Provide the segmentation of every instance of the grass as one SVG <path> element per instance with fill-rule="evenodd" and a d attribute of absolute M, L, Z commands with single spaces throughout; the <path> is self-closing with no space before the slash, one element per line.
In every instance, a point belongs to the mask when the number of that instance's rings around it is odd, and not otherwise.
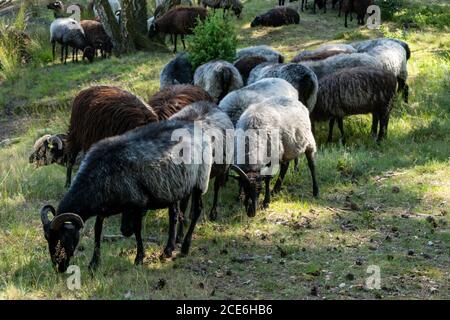
<path fill-rule="evenodd" d="M 326 42 L 343 42 L 386 35 L 399 37 L 411 44 L 412 56 L 408 64 L 411 96 L 409 106 L 397 100 L 391 119 L 388 138 L 380 147 L 369 137 L 370 116 L 359 116 L 345 119 L 349 142 L 345 147 L 336 142 L 327 146 L 325 124 L 319 127 L 317 165 L 321 196 L 314 200 L 305 159 L 301 161 L 301 173 L 288 172 L 283 192 L 274 198 L 269 210 L 259 212 L 256 218 L 247 219 L 241 205 L 235 201 L 237 186 L 230 182 L 221 194 L 219 222 L 211 222 L 204 217 L 196 230 L 190 256 L 161 262 L 158 258 L 167 236 L 167 213 L 163 210 L 148 212 L 143 232 L 147 257 L 143 266 L 134 267 L 135 244 L 133 238 L 110 243 L 104 241 L 102 248 L 102 265 L 93 276 L 86 268 L 93 249 L 93 221 L 88 221 L 73 263 L 80 266 L 82 274 L 81 290 L 70 291 L 66 285 L 67 274 L 58 275 L 52 270 L 38 212 L 44 203 L 57 204 L 64 193 L 64 168 L 51 166 L 37 170 L 26 163 L 34 140 L 44 133 L 63 132 L 67 127 L 70 101 L 80 89 L 96 83 L 115 84 L 145 97 L 158 90 L 158 72 L 173 55 L 168 53 L 146 53 L 87 64 L 62 64 L 47 62 L 23 69 L 20 76 L 0 83 L 0 140 L 11 137 L 16 143 L 0 147 L 0 299 L 174 299 L 178 298 L 291 299 L 450 299 L 450 263 L 450 123 L 449 32 L 446 26 L 427 25 L 424 29 L 403 32 L 401 24 L 385 23 L 380 31 L 371 31 L 352 24 L 346 30 L 335 11 L 313 15 L 309 12 L 302 14 L 300 26 L 250 29 L 250 18 L 273 5 L 271 1 L 245 1 L 244 20 L 237 20 L 239 46 L 268 44 L 281 51 L 290 59 L 300 50 L 315 47 Z M 366 289 L 367 267 L 378 265 L 381 271 L 381 289 Z M 118 234 L 119 216 L 106 221 L 105 234 Z M 205 198 L 205 213 L 211 206 L 212 196 L 209 192 Z M 433 5 L 444 5 L 444 1 L 433 1 Z M 407 1 L 412 6 L 418 1 Z"/>

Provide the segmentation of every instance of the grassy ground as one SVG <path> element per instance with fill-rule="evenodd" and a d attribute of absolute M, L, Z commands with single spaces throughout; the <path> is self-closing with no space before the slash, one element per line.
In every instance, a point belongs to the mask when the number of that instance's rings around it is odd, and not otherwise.
<path fill-rule="evenodd" d="M 37 170 L 27 163 L 34 139 L 44 133 L 66 131 L 69 114 L 68 105 L 80 88 L 99 83 L 118 85 L 145 97 L 158 90 L 158 70 L 174 55 L 144 53 L 87 64 L 44 63 L 21 71 L 18 76 L 0 83 L 0 141 L 9 137 L 11 144 L 0 145 L 0 298 L 91 299 L 255 298 L 298 299 L 450 298 L 450 160 L 449 27 L 428 25 L 403 33 L 399 25 L 386 23 L 380 31 L 372 31 L 352 25 L 346 30 L 335 11 L 313 15 L 309 12 L 302 14 L 300 26 L 249 29 L 250 17 L 273 5 L 274 1 L 247 0 L 244 19 L 239 21 L 239 45 L 269 44 L 291 58 L 300 50 L 329 42 L 342 42 L 385 35 L 400 37 L 411 45 L 412 55 L 409 65 L 410 105 L 397 101 L 391 120 L 388 139 L 379 147 L 369 136 L 370 116 L 347 118 L 348 144 L 344 147 L 337 143 L 325 145 L 325 124 L 319 129 L 317 162 L 321 196 L 315 200 L 311 194 L 311 183 L 304 158 L 300 175 L 289 171 L 283 192 L 273 200 L 270 209 L 259 212 L 256 218 L 248 219 L 236 199 L 237 187 L 231 181 L 222 193 L 219 220 L 213 223 L 204 218 L 195 232 L 192 249 L 188 257 L 161 262 L 158 258 L 167 236 L 167 213 L 162 210 L 146 214 L 144 232 L 147 257 L 144 266 L 133 266 L 135 251 L 134 238 L 104 243 L 102 249 L 102 265 L 93 276 L 86 268 L 93 250 L 93 221 L 88 222 L 73 263 L 82 267 L 82 290 L 69 291 L 66 285 L 67 275 L 56 274 L 52 269 L 38 214 L 39 208 L 46 203 L 57 204 L 64 193 L 64 168 L 52 166 Z M 370 265 L 379 266 L 381 274 L 381 289 L 366 289 L 367 270 Z M 105 234 L 118 234 L 118 216 L 107 220 Z M 433 1 L 448 17 L 448 1 Z M 206 196 L 205 210 L 211 207 L 211 193 Z"/>

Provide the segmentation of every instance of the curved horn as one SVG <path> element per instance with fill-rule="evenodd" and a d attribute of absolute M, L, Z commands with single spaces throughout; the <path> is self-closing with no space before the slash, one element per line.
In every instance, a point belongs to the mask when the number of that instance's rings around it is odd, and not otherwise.
<path fill-rule="evenodd" d="M 63 148 L 63 143 L 60 137 L 56 135 L 50 137 L 46 140 L 50 143 L 53 144 L 55 141 L 57 145 L 58 146 L 58 150 L 62 150 Z"/>
<path fill-rule="evenodd" d="M 56 211 L 53 206 L 50 205 L 46 205 L 42 207 L 40 211 L 41 221 L 43 225 L 46 225 L 50 223 L 50 222 L 48 218 L 48 212 L 51 211 L 54 216 Z"/>
<path fill-rule="evenodd" d="M 78 226 L 79 228 L 83 228 L 84 226 L 84 222 L 80 216 L 76 214 L 72 213 L 62 213 L 64 214 L 57 215 L 52 221 L 50 227 L 53 230 L 59 230 L 64 223 L 67 222 L 71 222 Z"/>
<path fill-rule="evenodd" d="M 230 170 L 232 170 L 238 173 L 239 176 L 243 179 L 248 182 L 250 182 L 250 181 L 247 175 L 241 168 L 236 165 L 232 164 L 230 167 Z"/>

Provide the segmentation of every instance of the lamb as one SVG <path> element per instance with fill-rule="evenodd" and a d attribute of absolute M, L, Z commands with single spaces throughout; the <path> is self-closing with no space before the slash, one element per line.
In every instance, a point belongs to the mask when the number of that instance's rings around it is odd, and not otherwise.
<path fill-rule="evenodd" d="M 122 134 L 137 127 L 153 122 L 166 119 L 187 105 L 202 100 L 211 101 L 209 95 L 201 88 L 190 85 L 175 85 L 158 92 L 149 100 L 149 104 L 145 103 L 142 99 L 124 90 L 109 86 L 94 86 L 81 91 L 75 98 L 72 105 L 72 112 L 68 134 L 61 134 L 42 137 L 36 141 L 34 151 L 30 157 L 30 163 L 35 162 L 38 166 L 56 163 L 67 166 L 66 187 L 70 187 L 72 169 L 80 152 L 86 152 L 96 142 L 104 138 Z"/>
<path fill-rule="evenodd" d="M 243 6 L 243 5 L 240 0 L 201 0 L 202 5 L 206 8 L 209 7 L 215 9 L 223 8 L 224 14 L 231 9 L 238 18 L 239 18 L 242 12 Z"/>
<path fill-rule="evenodd" d="M 234 62 L 234 65 L 238 70 L 242 77 L 244 84 L 246 84 L 250 73 L 256 66 L 262 63 L 267 62 L 267 59 L 263 57 L 259 56 L 247 56 L 249 57 L 244 57 L 239 59 Z"/>
<path fill-rule="evenodd" d="M 254 83 L 254 82 L 264 78 L 271 78 L 271 77 L 284 79 L 294 86 L 298 90 L 299 99 L 308 109 L 311 113 L 315 105 L 318 88 L 318 81 L 316 76 L 312 70 L 306 66 L 299 64 L 292 63 L 286 64 L 281 64 L 263 63 L 254 68 L 249 75 L 248 84 Z"/>
<path fill-rule="evenodd" d="M 382 67 L 386 70 L 394 73 L 397 78 L 398 84 L 398 90 L 403 92 L 404 103 L 408 103 L 408 97 L 409 87 L 406 82 L 408 77 L 407 62 L 410 56 L 410 50 L 408 44 L 400 40 L 385 38 L 380 38 L 378 39 L 364 41 L 352 44 L 359 52 L 367 53 L 381 63 Z"/>
<path fill-rule="evenodd" d="M 101 236 L 104 217 L 122 213 L 122 217 L 132 217 L 137 246 L 136 264 L 141 264 L 145 255 L 141 234 L 142 216 L 148 210 L 169 208 L 169 237 L 164 252 L 164 256 L 171 256 L 175 246 L 176 227 L 179 202 L 192 196 L 192 220 L 180 250 L 183 255 L 188 254 L 194 229 L 202 209 L 202 194 L 207 192 L 211 170 L 213 144 L 208 140 L 194 139 L 192 146 L 192 153 L 205 156 L 201 164 L 197 164 L 190 159 L 186 162 L 180 162 L 180 150 L 183 150 L 183 142 L 174 140 L 174 134 L 182 132 L 194 138 L 194 125 L 193 121 L 171 120 L 146 125 L 119 136 L 108 138 L 96 143 L 85 156 L 74 182 L 59 204 L 57 211 L 50 205 L 44 206 L 40 212 L 45 237 L 48 243 L 52 262 L 59 272 L 65 273 L 79 241 L 80 231 L 89 217 L 96 216 L 95 231 L 95 248 L 89 267 L 94 270 L 99 264 Z M 203 118 L 204 130 L 217 128 L 208 119 L 208 113 Z M 52 212 L 54 217 L 50 222 L 47 212 Z"/>
<path fill-rule="evenodd" d="M 298 92 L 290 83 L 283 79 L 277 78 L 265 78 L 230 93 L 219 103 L 219 108 L 229 116 L 233 124 L 236 125 L 241 115 L 250 105 L 261 102 L 265 100 L 276 96 L 280 96 L 298 100 Z"/>
<path fill-rule="evenodd" d="M 357 51 L 353 46 L 345 44 L 331 44 L 327 45 L 324 45 L 314 50 L 306 50 L 296 55 L 292 60 L 292 62 L 297 63 L 310 60 L 314 61 L 318 60 L 322 60 L 338 54 L 347 54 L 356 53 Z"/>
<path fill-rule="evenodd" d="M 197 68 L 194 74 L 194 84 L 199 86 L 208 92 L 216 103 L 220 102 L 229 92 L 239 89 L 243 86 L 243 80 L 238 70 L 229 62 L 221 60 L 216 60 L 204 64 Z"/>
<path fill-rule="evenodd" d="M 184 36 L 188 34 L 192 34 L 192 29 L 196 26 L 198 19 L 203 20 L 207 17 L 207 11 L 205 8 L 197 7 L 175 7 L 160 17 L 155 19 L 149 30 L 149 37 L 151 38 L 160 33 L 174 35 L 174 53 L 176 52 L 177 42 L 177 35 L 181 35 L 181 39 L 183 44 L 183 48 L 185 48 Z"/>
<path fill-rule="evenodd" d="M 283 25 L 296 24 L 300 24 L 300 17 L 297 11 L 289 7 L 276 7 L 254 18 L 254 19 L 251 23 L 251 27 L 262 26 L 278 27 Z"/>
<path fill-rule="evenodd" d="M 323 77 L 327 75 L 335 72 L 339 70 L 362 66 L 369 67 L 376 69 L 381 69 L 382 65 L 377 59 L 370 55 L 366 53 L 356 53 L 352 54 L 341 54 L 333 56 L 323 60 L 313 61 L 303 61 L 301 64 L 308 67 L 313 70 L 319 80 Z"/>
<path fill-rule="evenodd" d="M 84 31 L 87 42 L 96 50 L 100 50 L 102 58 L 106 58 L 107 55 L 111 56 L 113 46 L 112 42 L 110 38 L 105 31 L 102 24 L 100 22 L 93 20 L 81 20 L 80 24 Z"/>
<path fill-rule="evenodd" d="M 238 174 L 245 193 L 244 203 L 247 211 L 247 215 L 251 217 L 255 216 L 258 205 L 259 194 L 262 187 L 262 180 L 265 179 L 265 195 L 262 207 L 267 208 L 270 202 L 270 180 L 273 173 L 269 172 L 263 177 L 262 172 L 269 164 L 264 162 L 262 156 L 269 154 L 273 155 L 273 139 L 278 139 L 275 144 L 278 150 L 278 159 L 280 166 L 280 173 L 273 190 L 274 194 L 279 192 L 284 178 L 291 160 L 297 159 L 301 153 L 305 153 L 312 178 L 314 197 L 318 196 L 319 192 L 315 171 L 315 162 L 316 144 L 311 129 L 308 109 L 296 99 L 277 96 L 249 106 L 244 112 L 236 125 L 236 129 L 244 133 L 253 130 L 260 139 L 270 138 L 267 144 L 263 143 L 258 149 L 258 159 L 252 163 L 255 149 L 249 144 L 252 139 L 237 139 L 235 145 L 235 152 L 236 164 L 230 168 Z M 270 158 L 270 166 L 277 165 Z"/>
<path fill-rule="evenodd" d="M 372 113 L 373 117 L 372 128 L 372 135 L 376 137 L 379 121 L 378 143 L 386 136 L 389 117 L 396 89 L 396 79 L 394 74 L 388 71 L 364 67 L 358 67 L 356 68 L 344 69 L 328 75 L 320 79 L 316 105 L 311 115 L 311 121 L 319 121 L 330 120 L 329 129 L 328 142 L 332 141 L 332 133 L 335 120 L 337 120 L 341 134 L 343 144 L 345 140 L 343 125 L 343 118 L 348 115 L 363 114 Z"/>
<path fill-rule="evenodd" d="M 368 7 L 373 4 L 373 0 L 342 0 L 341 2 L 340 11 L 343 11 L 345 15 L 345 27 L 348 27 L 347 20 L 348 14 L 351 14 L 351 12 L 355 12 L 357 16 L 359 26 L 360 25 L 364 25 L 364 18 L 367 12 Z"/>
<path fill-rule="evenodd" d="M 92 62 L 95 55 L 94 48 L 90 46 L 85 37 L 84 31 L 79 23 L 73 19 L 69 18 L 58 18 L 51 23 L 50 28 L 50 40 L 52 44 L 52 55 L 54 60 L 55 54 L 56 42 L 61 43 L 61 61 L 65 64 L 67 60 L 68 50 L 69 46 L 73 48 L 72 55 L 72 59 L 75 54 L 75 51 L 79 50 L 83 50 L 83 59 L 87 58 L 89 62 Z"/>
<path fill-rule="evenodd" d="M 168 63 L 165 65 L 160 74 L 160 88 L 162 89 L 170 85 L 177 84 L 189 84 L 193 83 L 193 75 L 192 66 L 188 58 L 188 53 L 183 53 L 178 55 Z"/>
<path fill-rule="evenodd" d="M 270 47 L 266 45 L 259 45 L 261 46 L 256 46 L 248 47 L 237 50 L 237 59 L 242 59 L 240 58 L 246 57 L 259 56 L 265 58 L 268 62 L 283 63 L 284 61 L 284 56 L 280 53 L 274 50 Z"/>

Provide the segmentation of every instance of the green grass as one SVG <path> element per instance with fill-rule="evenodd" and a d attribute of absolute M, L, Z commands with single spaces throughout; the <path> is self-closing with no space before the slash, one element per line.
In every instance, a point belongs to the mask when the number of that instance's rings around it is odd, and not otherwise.
<path fill-rule="evenodd" d="M 95 83 L 115 84 L 147 98 L 159 88 L 159 70 L 174 55 L 161 53 L 144 53 L 87 64 L 40 63 L 24 69 L 20 76 L 0 83 L 0 139 L 15 138 L 16 143 L 0 148 L 0 298 L 9 299 L 106 299 L 249 298 L 264 299 L 377 299 L 450 299 L 450 263 L 450 124 L 449 31 L 431 24 L 419 31 L 413 29 L 404 34 L 401 24 L 388 23 L 379 31 L 370 31 L 352 24 L 346 30 L 335 11 L 313 15 L 309 12 L 302 14 L 300 26 L 250 29 L 250 18 L 273 4 L 268 1 L 245 1 L 244 19 L 237 21 L 239 46 L 268 44 L 283 52 L 288 60 L 303 48 L 313 48 L 326 42 L 343 42 L 386 35 L 399 37 L 411 44 L 412 56 L 408 64 L 410 92 L 410 105 L 397 100 L 390 122 L 388 138 L 380 147 L 369 137 L 370 116 L 357 116 L 344 120 L 349 140 L 345 147 L 336 142 L 327 146 L 325 123 L 318 128 L 317 170 L 321 193 L 318 199 L 312 198 L 311 183 L 304 158 L 299 175 L 289 170 L 283 191 L 273 199 L 270 209 L 258 213 L 256 218 L 247 219 L 241 205 L 235 201 L 237 186 L 231 181 L 221 194 L 219 221 L 211 222 L 205 218 L 197 225 L 190 256 L 161 262 L 158 258 L 167 238 L 167 214 L 165 210 L 149 212 L 146 217 L 143 232 L 147 257 L 143 266 L 134 267 L 135 244 L 132 238 L 102 245 L 102 265 L 93 276 L 86 268 L 93 250 L 93 221 L 88 221 L 80 243 L 84 250 L 77 252 L 73 262 L 82 268 L 82 290 L 70 291 L 66 285 L 67 275 L 56 274 L 52 269 L 38 214 L 39 208 L 46 203 L 57 204 L 64 193 L 64 168 L 56 166 L 35 169 L 26 162 L 35 139 L 42 134 L 66 131 L 70 102 L 79 90 Z M 366 271 L 371 264 L 381 268 L 381 290 L 365 289 Z M 119 216 L 106 221 L 105 234 L 118 234 Z M 211 192 L 205 196 L 205 214 L 211 208 Z M 313 287 L 317 288 L 318 296 L 310 295 Z M 445 1 L 432 1 L 436 6 Z"/>

